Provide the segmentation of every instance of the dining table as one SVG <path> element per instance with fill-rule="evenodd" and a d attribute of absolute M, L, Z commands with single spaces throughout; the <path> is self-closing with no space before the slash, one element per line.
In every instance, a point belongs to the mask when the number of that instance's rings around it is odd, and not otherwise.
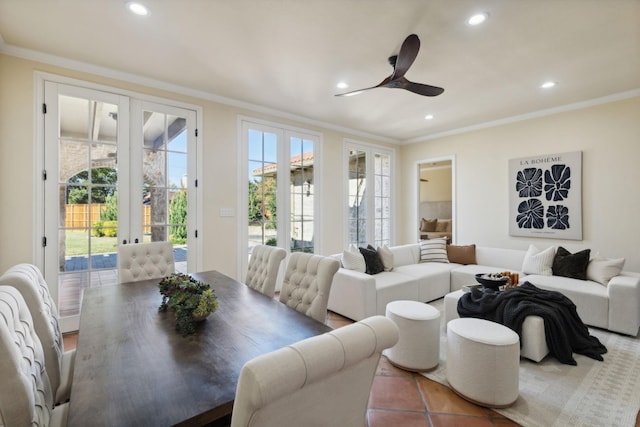
<path fill-rule="evenodd" d="M 194 426 L 213 425 L 230 420 L 240 371 L 248 360 L 313 336 L 328 332 L 331 328 L 269 297 L 218 271 L 208 271 L 191 274 L 195 279 L 210 284 L 218 299 L 218 309 L 205 320 L 199 323 L 194 334 L 183 337 L 175 328 L 175 314 L 169 310 L 158 311 L 162 300 L 157 279 L 84 289 L 68 419 L 68 427 L 105 426 Z"/>

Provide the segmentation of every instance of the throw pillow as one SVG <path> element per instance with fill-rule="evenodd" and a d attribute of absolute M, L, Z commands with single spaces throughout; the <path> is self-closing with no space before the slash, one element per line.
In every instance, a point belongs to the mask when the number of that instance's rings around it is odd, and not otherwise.
<path fill-rule="evenodd" d="M 446 232 L 450 231 L 451 220 L 443 220 L 441 219 L 437 221 L 435 232 Z"/>
<path fill-rule="evenodd" d="M 385 244 L 384 246 L 377 248 L 378 254 L 384 267 L 384 271 L 392 271 L 394 267 L 394 253 L 390 250 L 389 246 Z"/>
<path fill-rule="evenodd" d="M 475 250 L 477 245 L 474 244 L 470 245 L 447 245 L 447 256 L 450 263 L 454 263 L 466 265 L 471 264 L 477 264 Z"/>
<path fill-rule="evenodd" d="M 372 275 L 374 275 L 384 271 L 384 267 L 376 250 L 368 248 L 363 247 L 359 247 L 359 252 L 363 255 L 366 265 L 366 269 L 365 273 Z"/>
<path fill-rule="evenodd" d="M 582 280 L 586 280 L 587 276 L 587 266 L 589 262 L 590 254 L 590 249 L 586 249 L 573 254 L 564 248 L 560 246 L 557 250 L 552 266 L 553 275 L 567 277 Z"/>
<path fill-rule="evenodd" d="M 366 265 L 365 260 L 363 255 L 358 251 L 345 250 L 342 255 L 341 261 L 344 268 L 347 269 L 365 273 L 366 269 Z"/>
<path fill-rule="evenodd" d="M 530 245 L 528 250 L 525 255 L 522 268 L 522 272 L 526 274 L 551 275 L 553 274 L 552 266 L 555 255 L 555 248 L 553 246 L 541 251 L 533 245 Z"/>
<path fill-rule="evenodd" d="M 434 232 L 436 229 L 437 223 L 437 219 L 426 219 L 422 218 L 421 223 L 421 227 L 420 231 L 423 232 Z"/>
<path fill-rule="evenodd" d="M 424 240 L 420 241 L 420 262 L 437 262 L 448 263 L 449 261 L 447 257 L 446 242 L 446 238 L 438 238 L 434 239 Z"/>
<path fill-rule="evenodd" d="M 607 286 L 610 280 L 621 272 L 625 262 L 625 258 L 610 259 L 597 257 L 591 259 L 587 267 L 587 279 L 601 284 Z"/>

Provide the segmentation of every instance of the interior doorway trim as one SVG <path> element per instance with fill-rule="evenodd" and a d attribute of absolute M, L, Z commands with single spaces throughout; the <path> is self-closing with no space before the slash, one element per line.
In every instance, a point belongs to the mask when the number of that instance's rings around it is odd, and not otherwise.
<path fill-rule="evenodd" d="M 413 235 L 417 235 L 418 241 L 420 238 L 420 234 L 418 226 L 420 222 L 420 165 L 427 163 L 433 163 L 447 161 L 451 161 L 451 186 L 452 204 L 451 208 L 452 212 L 452 235 L 451 242 L 454 243 L 457 241 L 457 212 L 456 203 L 457 199 L 456 168 L 456 155 L 445 155 L 447 156 L 433 157 L 417 160 L 414 164 L 412 181 L 412 185 L 414 197 L 412 199 L 413 208 L 411 210 L 411 223 L 413 226 Z"/>

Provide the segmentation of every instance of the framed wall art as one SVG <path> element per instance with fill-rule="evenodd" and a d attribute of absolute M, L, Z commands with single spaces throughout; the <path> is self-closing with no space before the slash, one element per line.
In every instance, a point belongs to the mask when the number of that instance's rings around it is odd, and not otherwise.
<path fill-rule="evenodd" d="M 509 160 L 509 233 L 513 236 L 522 236 L 561 239 L 582 240 L 582 190 L 581 186 L 582 170 L 582 151 L 526 157 Z"/>

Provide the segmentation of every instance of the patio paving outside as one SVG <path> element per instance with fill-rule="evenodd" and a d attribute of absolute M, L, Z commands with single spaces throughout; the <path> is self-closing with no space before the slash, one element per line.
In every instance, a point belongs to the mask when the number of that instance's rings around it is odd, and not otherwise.
<path fill-rule="evenodd" d="M 82 302 L 82 289 L 89 287 L 89 277 L 88 264 L 89 260 L 87 256 L 74 256 L 65 258 L 65 272 L 61 272 L 59 276 L 59 315 L 63 317 L 79 315 Z M 91 255 L 91 287 L 98 287 L 117 284 L 117 253 L 109 253 Z M 174 247 L 174 259 L 176 272 L 187 273 L 187 246 Z"/>

